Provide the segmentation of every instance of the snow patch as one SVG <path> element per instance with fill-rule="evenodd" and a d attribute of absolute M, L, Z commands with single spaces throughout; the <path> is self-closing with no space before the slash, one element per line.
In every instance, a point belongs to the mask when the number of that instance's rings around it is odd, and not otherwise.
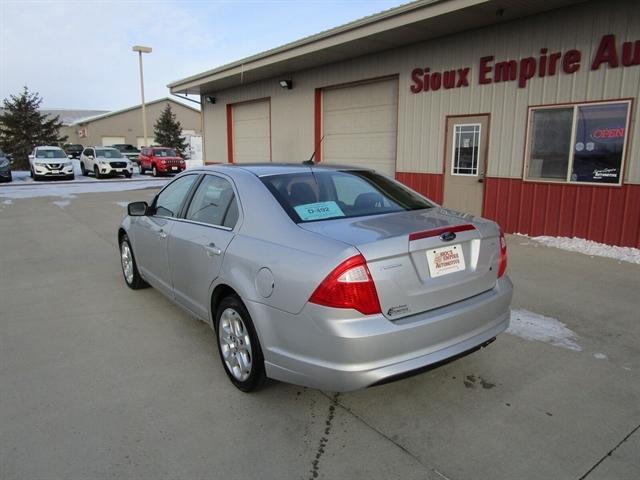
<path fill-rule="evenodd" d="M 510 326 L 507 330 L 507 333 L 520 337 L 526 340 L 544 342 L 556 346 L 576 351 L 583 350 L 577 342 L 577 336 L 574 332 L 567 328 L 565 324 L 553 318 L 544 316 L 524 309 L 511 310 Z"/>
<path fill-rule="evenodd" d="M 547 236 L 527 237 L 527 235 L 517 233 L 516 235 L 526 237 L 548 247 L 552 247 L 574 252 L 582 253 L 586 255 L 604 257 L 636 264 L 640 264 L 640 249 L 629 247 L 612 246 L 576 237 L 557 237 Z"/>
<path fill-rule="evenodd" d="M 125 202 L 122 201 L 118 202 L 114 202 L 121 207 L 126 208 L 130 202 Z"/>
<path fill-rule="evenodd" d="M 134 180 L 122 181 L 110 181 L 106 180 L 87 183 L 75 182 L 58 183 L 48 182 L 43 184 L 7 186 L 0 189 L 0 198 L 14 199 L 19 199 L 54 196 L 52 197 L 75 198 L 69 196 L 85 193 L 94 193 L 124 191 L 151 188 L 158 188 L 167 184 L 167 180 L 146 180 L 138 181 Z"/>
<path fill-rule="evenodd" d="M 596 359 L 600 359 L 603 360 L 608 358 L 607 355 L 598 352 L 593 355 Z"/>
<path fill-rule="evenodd" d="M 70 200 L 59 200 L 61 201 L 56 201 L 50 202 L 53 204 L 63 209 L 69 205 L 71 204 Z"/>
<path fill-rule="evenodd" d="M 14 202 L 10 199 L 7 199 L 2 202 L 3 205 L 12 205 L 13 203 Z"/>

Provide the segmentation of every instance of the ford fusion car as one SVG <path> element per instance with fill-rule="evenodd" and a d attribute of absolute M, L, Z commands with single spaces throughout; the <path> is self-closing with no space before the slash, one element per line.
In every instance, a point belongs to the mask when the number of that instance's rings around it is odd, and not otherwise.
<path fill-rule="evenodd" d="M 209 323 L 216 333 L 219 356 L 232 383 L 244 392 L 254 390 L 268 378 L 331 391 L 348 391 L 379 384 L 427 369 L 484 347 L 508 327 L 512 284 L 505 272 L 507 256 L 505 239 L 497 225 L 492 221 L 444 209 L 397 182 L 371 170 L 333 166 L 257 164 L 251 165 L 221 165 L 190 170 L 180 175 L 160 191 L 151 203 L 131 203 L 118 231 L 123 275 L 128 286 L 135 290 L 150 285 L 199 318 Z"/>

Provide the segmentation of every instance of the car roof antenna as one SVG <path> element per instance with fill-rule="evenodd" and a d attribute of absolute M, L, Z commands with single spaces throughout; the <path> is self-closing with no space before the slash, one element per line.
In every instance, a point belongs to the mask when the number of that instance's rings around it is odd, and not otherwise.
<path fill-rule="evenodd" d="M 321 145 L 323 140 L 325 137 L 325 135 L 323 135 L 320 140 L 316 146 L 314 151 L 309 159 L 302 162 L 305 165 L 314 165 L 314 158 L 316 154 L 317 151 Z"/>

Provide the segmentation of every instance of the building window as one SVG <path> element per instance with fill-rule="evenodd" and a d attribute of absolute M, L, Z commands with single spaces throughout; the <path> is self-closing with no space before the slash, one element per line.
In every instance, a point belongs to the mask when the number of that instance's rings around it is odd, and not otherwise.
<path fill-rule="evenodd" d="M 530 109 L 527 153 L 525 169 L 525 178 L 531 180 L 557 181 L 574 183 L 621 184 L 630 110 L 630 101 L 581 104 L 555 107 L 538 107 Z"/>
<path fill-rule="evenodd" d="M 459 124 L 454 126 L 453 144 L 452 153 L 452 175 L 472 176 L 477 176 L 478 172 L 480 145 L 480 138 L 481 124 Z"/>

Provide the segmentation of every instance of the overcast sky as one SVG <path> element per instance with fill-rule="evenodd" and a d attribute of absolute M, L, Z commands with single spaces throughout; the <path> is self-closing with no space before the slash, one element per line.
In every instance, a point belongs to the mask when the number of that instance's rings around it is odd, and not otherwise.
<path fill-rule="evenodd" d="M 0 100 L 19 92 L 24 84 L 44 97 L 43 108 L 101 109 L 112 110 L 134 105 L 140 101 L 137 55 L 131 51 L 131 45 L 140 44 L 153 47 L 153 53 L 144 56 L 145 82 L 145 96 L 147 100 L 168 96 L 168 83 L 398 5 L 403 0 L 280 0 L 276 1 L 220 0 L 114 0 L 108 1 L 86 0 L 77 1 L 51 0 L 0 0 Z"/>

